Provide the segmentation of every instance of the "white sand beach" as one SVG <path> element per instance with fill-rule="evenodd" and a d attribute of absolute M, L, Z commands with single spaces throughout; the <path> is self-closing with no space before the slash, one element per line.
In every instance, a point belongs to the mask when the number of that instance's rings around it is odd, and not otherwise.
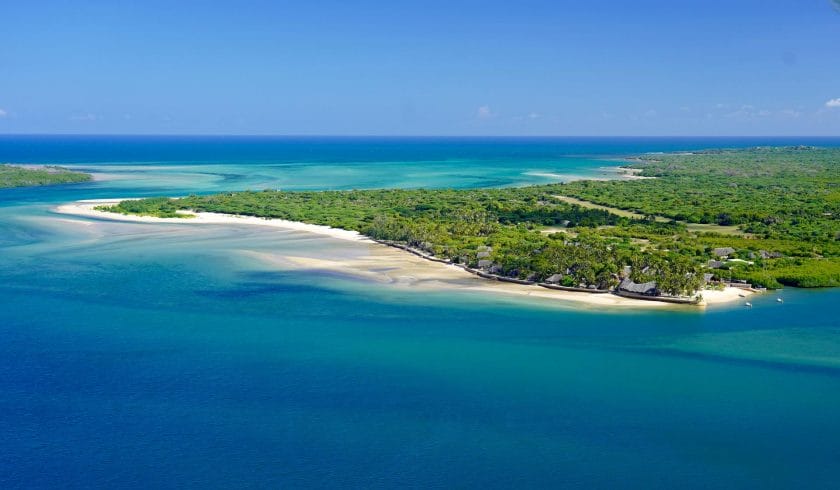
<path fill-rule="evenodd" d="M 594 306 L 649 308 L 698 308 L 694 306 L 673 305 L 661 302 L 640 300 L 608 294 L 596 294 L 548 289 L 535 285 L 523 285 L 501 282 L 480 278 L 457 266 L 430 261 L 396 248 L 375 242 L 357 232 L 291 221 L 211 213 L 193 213 L 193 218 L 161 218 L 146 216 L 125 215 L 95 210 L 95 206 L 118 203 L 121 199 L 82 201 L 61 205 L 54 209 L 61 214 L 135 223 L 174 223 L 184 225 L 242 225 L 265 226 L 316 234 L 335 239 L 358 242 L 361 253 L 351 258 L 345 257 L 338 258 L 293 256 L 251 251 L 243 251 L 245 255 L 284 268 L 327 271 L 397 287 L 409 287 L 419 289 L 453 289 L 559 300 Z M 703 297 L 707 305 L 727 303 L 743 300 L 741 294 L 747 295 L 752 293 L 734 288 L 727 288 L 721 291 L 703 291 Z"/>
<path fill-rule="evenodd" d="M 149 216 L 126 215 L 101 211 L 93 209 L 98 206 L 116 204 L 126 199 L 103 199 L 99 200 L 87 200 L 61 205 L 55 208 L 58 213 L 119 221 L 157 223 L 198 224 L 243 224 L 275 227 L 290 230 L 303 231 L 323 235 L 342 240 L 374 242 L 357 232 L 316 225 L 278 219 L 267 219 L 255 217 L 222 214 L 216 213 L 184 213 L 193 215 L 193 218 L 161 218 Z"/>
<path fill-rule="evenodd" d="M 655 177 L 644 176 L 640 175 L 643 169 L 623 166 L 618 167 L 614 167 L 601 167 L 598 169 L 608 173 L 618 174 L 620 180 L 641 180 L 654 179 Z M 615 178 L 610 178 L 608 179 L 600 179 L 603 180 L 615 180 Z"/>

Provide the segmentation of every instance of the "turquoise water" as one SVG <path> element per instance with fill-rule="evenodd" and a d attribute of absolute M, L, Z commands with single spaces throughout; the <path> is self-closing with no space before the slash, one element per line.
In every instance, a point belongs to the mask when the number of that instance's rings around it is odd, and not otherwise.
<path fill-rule="evenodd" d="M 607 312 L 531 300 L 490 298 L 471 293 L 433 293 L 369 283 L 348 277 L 266 264 L 247 254 L 354 256 L 360 245 L 294 232 L 250 227 L 129 224 L 69 217 L 51 212 L 55 204 L 80 199 L 281 187 L 286 189 L 439 186 L 519 185 L 567 178 L 602 176 L 616 158 L 639 152 L 780 143 L 774 140 L 556 140 L 160 138 L 61 138 L 0 136 L 0 161 L 67 164 L 102 174 L 106 181 L 52 188 L 0 190 L 0 485 L 4 488 L 468 487 L 517 488 L 837 488 L 840 474 L 840 290 L 790 290 L 753 299 L 754 309 L 726 305 L 703 311 Z M 840 145 L 837 140 L 795 140 L 782 142 Z"/>

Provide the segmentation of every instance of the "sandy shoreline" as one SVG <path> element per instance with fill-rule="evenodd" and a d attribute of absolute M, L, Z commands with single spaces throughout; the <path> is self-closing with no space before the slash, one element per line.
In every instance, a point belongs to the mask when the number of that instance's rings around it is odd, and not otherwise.
<path fill-rule="evenodd" d="M 357 257 L 334 259 L 320 257 L 282 256 L 265 252 L 244 251 L 245 255 L 261 261 L 287 268 L 321 270 L 395 286 L 437 290 L 453 289 L 547 299 L 556 299 L 595 307 L 604 306 L 646 308 L 698 308 L 691 306 L 671 305 L 662 302 L 638 300 L 614 295 L 553 290 L 534 285 L 522 285 L 482 279 L 454 265 L 433 262 L 395 248 L 373 241 L 357 232 L 292 221 L 210 213 L 193 213 L 196 217 L 187 219 L 125 215 L 100 211 L 93 209 L 97 205 L 117 203 L 120 199 L 81 201 L 58 206 L 55 211 L 62 214 L 117 221 L 140 223 L 159 223 L 269 226 L 280 229 L 305 232 L 347 241 L 358 242 L 365 252 Z M 735 288 L 727 288 L 722 291 L 703 291 L 703 296 L 707 305 L 728 303 L 744 299 L 739 294 L 751 294 Z"/>
<path fill-rule="evenodd" d="M 620 176 L 618 180 L 643 180 L 654 179 L 655 177 L 644 176 L 640 175 L 643 169 L 624 166 L 617 167 L 600 167 L 599 169 L 605 172 L 617 174 Z M 608 179 L 599 179 L 602 180 L 617 180 L 613 178 Z"/>
<path fill-rule="evenodd" d="M 201 224 L 239 224 L 267 226 L 290 230 L 303 231 L 327 236 L 338 239 L 375 243 L 358 232 L 292 221 L 215 213 L 189 213 L 196 217 L 186 219 L 182 218 L 161 218 L 148 216 L 126 215 L 95 210 L 95 206 L 116 204 L 125 199 L 102 199 L 100 200 L 88 200 L 57 206 L 54 211 L 65 214 L 117 221 L 154 223 Z"/>

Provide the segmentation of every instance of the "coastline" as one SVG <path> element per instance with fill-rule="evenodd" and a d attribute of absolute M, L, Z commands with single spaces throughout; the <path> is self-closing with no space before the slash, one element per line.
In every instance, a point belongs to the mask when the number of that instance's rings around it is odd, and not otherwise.
<path fill-rule="evenodd" d="M 621 160 L 625 164 L 621 166 L 615 166 L 600 167 L 599 169 L 607 173 L 618 174 L 617 180 L 645 180 L 654 179 L 657 178 L 639 175 L 643 172 L 643 169 L 631 167 L 627 166 L 627 163 L 638 163 L 630 160 Z M 612 178 L 610 179 L 596 179 L 599 180 L 616 180 L 616 178 Z"/>
<path fill-rule="evenodd" d="M 375 242 L 355 231 L 346 230 L 317 225 L 279 219 L 268 219 L 256 217 L 213 213 L 189 213 L 195 218 L 161 218 L 149 216 L 131 215 L 94 210 L 95 206 L 116 204 L 126 199 L 98 199 L 96 200 L 87 200 L 56 206 L 55 211 L 59 213 L 108 220 L 147 223 L 207 224 L 239 224 L 267 226 L 291 230 L 308 232 L 343 240 L 375 243 Z"/>
<path fill-rule="evenodd" d="M 594 307 L 605 306 L 637 308 L 675 308 L 672 304 L 657 301 L 641 300 L 610 294 L 598 294 L 550 289 L 535 285 L 525 285 L 482 278 L 458 266 L 428 259 L 409 252 L 371 239 L 355 231 L 345 230 L 293 221 L 213 213 L 192 213 L 192 218 L 161 218 L 149 216 L 126 215 L 95 210 L 94 207 L 105 204 L 115 204 L 125 199 L 101 199 L 74 202 L 57 206 L 54 210 L 61 214 L 116 221 L 139 223 L 158 223 L 268 226 L 284 230 L 305 232 L 364 245 L 367 253 L 353 258 L 336 259 L 278 255 L 260 252 L 244 251 L 246 256 L 274 265 L 300 269 L 321 270 L 400 287 L 440 290 L 451 289 L 545 299 L 555 299 Z M 739 294 L 751 294 L 740 289 L 728 287 L 722 291 L 702 291 L 705 305 L 725 304 L 745 299 Z"/>

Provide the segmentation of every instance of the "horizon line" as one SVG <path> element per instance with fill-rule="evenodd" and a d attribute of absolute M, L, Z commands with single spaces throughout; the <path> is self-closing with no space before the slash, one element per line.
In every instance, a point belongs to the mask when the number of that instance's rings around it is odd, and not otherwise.
<path fill-rule="evenodd" d="M 840 134 L 834 135 L 805 134 L 799 135 L 754 135 L 749 134 L 731 135 L 706 134 L 676 135 L 656 135 L 652 134 L 638 135 L 624 135 L 620 134 L 610 135 L 519 135 L 499 134 L 487 135 L 469 134 L 453 135 L 431 134 L 403 134 L 399 135 L 387 134 L 308 134 L 258 133 L 254 134 L 236 133 L 80 133 L 54 132 L 52 133 L 0 133 L 0 137 L 29 136 L 111 137 L 258 137 L 291 138 L 439 138 L 494 138 L 517 139 L 558 138 L 652 138 L 793 138 L 840 138 Z"/>

